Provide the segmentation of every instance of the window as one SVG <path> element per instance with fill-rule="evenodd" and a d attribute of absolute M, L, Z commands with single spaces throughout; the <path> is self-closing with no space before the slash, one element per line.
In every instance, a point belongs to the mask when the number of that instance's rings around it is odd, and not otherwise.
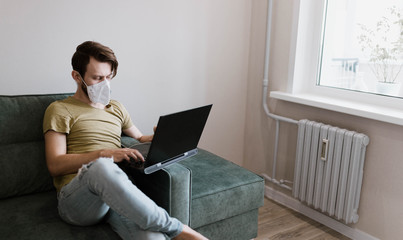
<path fill-rule="evenodd" d="M 403 7 L 403 1 L 399 0 L 320 0 L 316 1 L 304 0 L 294 1 L 293 17 L 294 16 L 290 50 L 290 61 L 287 88 L 286 92 L 275 91 L 270 93 L 270 97 L 359 116 L 396 124 L 403 126 L 403 69 L 399 70 L 403 63 L 402 14 L 399 20 L 394 21 L 390 36 L 398 40 L 388 40 L 389 46 L 395 44 L 394 59 L 386 61 L 386 66 L 395 69 L 395 76 L 393 82 L 397 83 L 401 82 L 402 88 L 398 91 L 386 93 L 376 88 L 378 81 L 376 71 L 370 68 L 376 63 L 372 60 L 371 51 L 374 46 L 380 46 L 380 34 L 375 34 L 378 38 L 370 37 L 375 45 L 370 46 L 363 34 L 370 33 L 369 29 L 374 27 L 381 19 L 395 17 L 399 18 L 399 12 Z M 385 51 L 379 47 L 379 52 Z M 367 48 L 363 45 L 367 43 Z"/>
<path fill-rule="evenodd" d="M 403 97 L 403 90 L 401 86 L 403 78 L 403 1 L 399 0 L 327 0 L 325 9 L 320 68 L 317 80 L 319 85 L 378 94 L 395 97 Z"/>

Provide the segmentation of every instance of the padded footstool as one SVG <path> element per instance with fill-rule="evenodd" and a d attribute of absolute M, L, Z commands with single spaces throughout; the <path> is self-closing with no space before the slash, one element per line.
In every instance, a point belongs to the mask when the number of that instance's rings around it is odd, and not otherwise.
<path fill-rule="evenodd" d="M 179 219 L 212 240 L 218 239 L 243 240 L 255 238 L 257 234 L 258 208 L 264 205 L 264 180 L 259 176 L 231 162 L 204 150 L 199 149 L 199 153 L 195 156 L 149 175 L 134 173 L 136 185 L 173 216 Z"/>
<path fill-rule="evenodd" d="M 200 150 L 197 156 L 181 162 L 180 164 L 188 168 L 191 172 L 191 181 L 192 189 L 190 222 L 190 226 L 212 239 L 251 239 L 257 236 L 258 218 L 258 208 L 263 206 L 264 198 L 264 182 L 261 177 L 235 164 L 204 150 Z"/>

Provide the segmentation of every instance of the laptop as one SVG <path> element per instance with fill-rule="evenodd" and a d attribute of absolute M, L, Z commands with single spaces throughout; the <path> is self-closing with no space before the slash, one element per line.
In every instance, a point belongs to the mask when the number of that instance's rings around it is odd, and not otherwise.
<path fill-rule="evenodd" d="M 195 155 L 198 153 L 197 145 L 198 145 L 200 139 L 212 106 L 212 104 L 188 110 L 167 115 L 160 117 L 151 143 L 141 143 L 130 146 L 122 146 L 125 147 L 136 149 L 144 156 L 146 162 L 135 162 L 133 159 L 128 167 L 142 171 L 146 174 L 150 174 L 163 168 Z"/>

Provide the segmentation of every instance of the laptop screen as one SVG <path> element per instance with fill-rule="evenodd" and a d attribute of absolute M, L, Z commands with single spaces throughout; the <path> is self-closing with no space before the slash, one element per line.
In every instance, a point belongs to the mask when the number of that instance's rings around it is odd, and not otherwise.
<path fill-rule="evenodd" d="M 197 148 L 198 143 L 202 134 L 204 128 L 212 105 L 209 105 L 197 108 L 162 116 L 159 119 L 157 127 L 147 158 L 148 164 L 151 164 L 175 157 L 193 149 Z"/>

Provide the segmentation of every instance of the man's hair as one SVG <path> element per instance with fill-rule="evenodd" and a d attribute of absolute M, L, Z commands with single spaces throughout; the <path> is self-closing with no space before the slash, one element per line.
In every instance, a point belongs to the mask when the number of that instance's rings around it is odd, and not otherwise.
<path fill-rule="evenodd" d="M 107 62 L 111 64 L 111 69 L 113 73 L 113 77 L 117 74 L 118 62 L 114 53 L 110 48 L 101 44 L 97 42 L 91 41 L 87 41 L 77 46 L 75 53 L 72 58 L 72 64 L 73 70 L 78 71 L 83 78 L 86 72 L 88 64 L 91 56 L 95 59 L 100 62 Z"/>

